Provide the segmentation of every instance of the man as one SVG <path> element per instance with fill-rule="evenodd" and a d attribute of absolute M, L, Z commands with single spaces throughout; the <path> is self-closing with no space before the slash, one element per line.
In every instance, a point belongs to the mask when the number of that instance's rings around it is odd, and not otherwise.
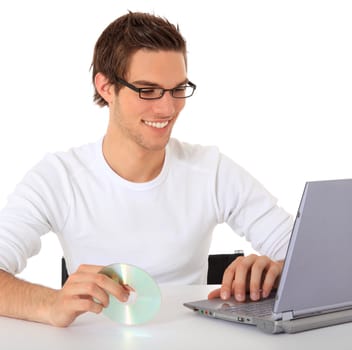
<path fill-rule="evenodd" d="M 221 289 L 216 290 L 208 296 L 228 299 L 232 295 L 239 300 L 244 300 L 247 288 L 253 301 L 267 296 L 279 278 L 292 226 L 292 217 L 278 207 L 274 198 L 245 171 L 213 147 L 203 147 L 186 144 L 170 138 L 172 129 L 185 104 L 185 99 L 192 96 L 196 87 L 188 78 L 185 41 L 176 27 L 164 19 L 144 13 L 129 13 L 109 24 L 96 43 L 92 65 L 96 104 L 109 107 L 109 121 L 106 134 L 102 140 L 65 152 L 47 156 L 29 172 L 18 186 L 0 215 L 0 314 L 64 327 L 72 323 L 83 312 L 101 312 L 108 304 L 108 293 L 123 301 L 128 299 L 129 289 L 98 273 L 104 265 L 120 262 L 136 265 L 146 270 L 160 283 L 189 284 L 206 282 L 207 260 L 213 228 L 218 224 L 226 222 L 238 233 L 245 236 L 263 256 L 253 255 L 235 260 L 225 272 Z M 18 280 L 14 275 L 23 269 L 28 258 L 40 250 L 40 236 L 50 231 L 58 234 L 71 275 L 60 291 Z"/>

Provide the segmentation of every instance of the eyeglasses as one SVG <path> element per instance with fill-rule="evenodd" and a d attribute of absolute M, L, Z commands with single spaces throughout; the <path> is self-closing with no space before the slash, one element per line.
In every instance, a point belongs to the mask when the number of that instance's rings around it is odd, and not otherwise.
<path fill-rule="evenodd" d="M 182 99 L 187 98 L 192 96 L 196 88 L 196 85 L 189 81 L 176 87 L 171 89 L 167 89 L 154 87 L 149 87 L 139 88 L 134 85 L 127 82 L 119 77 L 115 77 L 116 82 L 138 93 L 140 98 L 146 100 L 152 100 L 161 99 L 164 95 L 166 91 L 169 91 L 172 97 L 178 99 Z"/>

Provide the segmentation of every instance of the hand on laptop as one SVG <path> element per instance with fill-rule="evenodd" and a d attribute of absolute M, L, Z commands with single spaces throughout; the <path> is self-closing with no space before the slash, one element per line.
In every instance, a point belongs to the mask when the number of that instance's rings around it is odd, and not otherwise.
<path fill-rule="evenodd" d="M 232 262 L 227 268 L 224 273 L 221 288 L 213 291 L 207 297 L 211 299 L 219 297 L 224 300 L 228 300 L 232 294 L 237 301 L 246 301 L 246 294 L 249 290 L 251 300 L 255 301 L 264 298 L 268 297 L 273 288 L 276 288 L 283 268 L 283 261 L 274 261 L 266 256 L 258 256 L 254 254 L 244 257 L 239 257 Z"/>

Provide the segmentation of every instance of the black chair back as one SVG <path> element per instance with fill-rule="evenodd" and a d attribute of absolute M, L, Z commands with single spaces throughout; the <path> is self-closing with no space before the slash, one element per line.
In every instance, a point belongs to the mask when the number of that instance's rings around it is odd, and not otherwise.
<path fill-rule="evenodd" d="M 239 250 L 234 252 L 233 254 L 212 254 L 208 256 L 208 265 L 207 284 L 221 284 L 224 271 L 230 263 L 238 257 L 244 255 L 243 251 Z M 62 257 L 61 266 L 62 267 L 61 272 L 61 282 L 63 286 L 67 279 L 68 275 L 66 264 L 64 257 Z"/>

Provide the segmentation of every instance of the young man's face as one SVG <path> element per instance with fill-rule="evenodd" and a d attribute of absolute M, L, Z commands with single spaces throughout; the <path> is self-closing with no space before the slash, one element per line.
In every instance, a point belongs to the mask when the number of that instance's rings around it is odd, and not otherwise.
<path fill-rule="evenodd" d="M 156 151 L 164 149 L 169 139 L 174 124 L 178 116 L 185 104 L 185 99 L 179 99 L 173 98 L 169 92 L 165 92 L 164 96 L 160 99 L 154 100 L 144 100 L 140 98 L 138 93 L 126 87 L 122 86 L 118 93 L 110 106 L 110 126 L 114 131 L 117 137 L 127 145 L 135 144 L 147 151 Z M 127 76 L 125 80 L 139 88 L 153 87 L 169 89 L 184 84 L 187 80 L 187 75 L 184 57 L 182 53 L 171 51 L 159 51 L 139 50 L 133 55 Z"/>

